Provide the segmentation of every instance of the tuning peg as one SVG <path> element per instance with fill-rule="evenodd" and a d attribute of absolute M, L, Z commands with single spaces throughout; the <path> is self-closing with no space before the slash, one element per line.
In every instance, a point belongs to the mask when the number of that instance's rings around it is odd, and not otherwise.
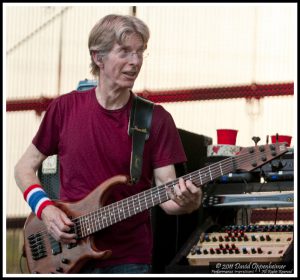
<path fill-rule="evenodd" d="M 254 137 L 256 136 L 252 137 L 253 142 L 254 140 L 255 146 L 257 146 L 257 143 L 261 140 L 260 137 Z"/>

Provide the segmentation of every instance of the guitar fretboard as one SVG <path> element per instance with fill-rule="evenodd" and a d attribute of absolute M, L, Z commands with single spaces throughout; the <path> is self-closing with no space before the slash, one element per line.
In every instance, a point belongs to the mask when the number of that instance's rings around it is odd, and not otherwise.
<path fill-rule="evenodd" d="M 98 231 L 146 210 L 154 206 L 162 203 L 170 199 L 167 189 L 174 193 L 174 188 L 177 183 L 178 185 L 179 177 L 177 179 L 160 186 L 154 187 L 150 189 L 119 201 L 100 208 L 93 212 L 76 218 L 72 221 L 75 223 L 75 231 L 77 234 L 78 238 L 83 238 Z M 182 176 L 183 179 L 192 181 L 194 185 L 199 186 L 209 182 L 220 176 L 233 172 L 236 168 L 236 161 L 234 157 L 232 157 L 218 162 L 186 175 Z"/>

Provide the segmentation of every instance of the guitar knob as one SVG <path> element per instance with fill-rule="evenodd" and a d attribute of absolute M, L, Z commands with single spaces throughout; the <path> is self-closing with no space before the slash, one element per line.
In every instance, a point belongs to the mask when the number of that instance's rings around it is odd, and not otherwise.
<path fill-rule="evenodd" d="M 68 264 L 69 262 L 69 260 L 65 258 L 62 258 L 61 262 L 65 264 Z"/>
<path fill-rule="evenodd" d="M 58 272 L 63 272 L 63 271 L 62 267 L 57 267 L 56 270 Z"/>
<path fill-rule="evenodd" d="M 252 162 L 251 166 L 252 165 L 254 167 L 258 166 L 257 165 L 257 163 L 256 162 Z"/>
<path fill-rule="evenodd" d="M 265 150 L 264 146 L 260 146 L 259 149 L 260 152 L 264 152 Z"/>
<path fill-rule="evenodd" d="M 276 148 L 274 144 L 270 144 L 270 149 L 274 151 L 275 149 L 276 151 Z"/>
<path fill-rule="evenodd" d="M 261 159 L 262 161 L 266 161 L 268 159 L 264 156 L 262 156 Z"/>

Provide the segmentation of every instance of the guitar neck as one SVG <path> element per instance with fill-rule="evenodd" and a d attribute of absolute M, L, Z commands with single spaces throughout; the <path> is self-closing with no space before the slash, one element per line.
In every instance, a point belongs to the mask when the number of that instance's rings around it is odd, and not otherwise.
<path fill-rule="evenodd" d="M 174 194 L 174 188 L 177 183 L 178 185 L 179 178 L 160 186 L 154 187 L 145 191 L 124 199 L 98 209 L 83 216 L 78 217 L 72 220 L 75 224 L 75 231 L 80 239 L 96 232 L 144 211 L 164 202 L 170 199 L 167 189 L 170 189 Z M 221 161 L 185 175 L 181 177 L 185 180 L 191 180 L 195 186 L 200 186 L 211 181 L 218 177 L 231 172 L 235 170 L 235 158 L 233 157 Z"/>
<path fill-rule="evenodd" d="M 169 182 L 164 185 L 158 186 L 111 204 L 100 208 L 93 212 L 73 219 L 75 225 L 74 229 L 79 238 L 85 237 L 98 231 L 146 210 L 154 206 L 164 202 L 170 199 L 168 189 L 174 193 L 174 188 L 177 183 L 178 185 L 179 177 L 173 181 Z M 230 157 L 181 177 L 185 180 L 191 180 L 193 184 L 199 187 L 223 175 L 240 170 L 250 171 L 262 165 L 287 152 L 286 143 L 277 143 L 275 144 L 265 145 L 245 148 L 237 155 L 233 157 Z"/>

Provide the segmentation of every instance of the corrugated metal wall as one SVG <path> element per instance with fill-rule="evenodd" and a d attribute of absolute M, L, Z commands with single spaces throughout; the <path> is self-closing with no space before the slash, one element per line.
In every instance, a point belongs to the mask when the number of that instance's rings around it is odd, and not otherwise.
<path fill-rule="evenodd" d="M 295 73 L 295 40 L 296 16 L 292 5 L 215 5 L 191 6 L 137 6 L 135 14 L 147 23 L 151 31 L 149 46 L 150 55 L 145 61 L 139 77 L 134 87 L 134 91 L 150 90 L 181 89 L 238 85 L 257 83 L 293 82 Z M 27 98 L 46 96 L 52 97 L 73 90 L 81 79 L 91 78 L 89 72 L 89 56 L 87 45 L 89 31 L 98 19 L 109 13 L 132 14 L 132 7 L 124 5 L 102 6 L 38 6 L 34 7 L 14 6 L 5 6 L 6 74 L 6 99 Z M 163 104 L 172 114 L 178 127 L 215 138 L 217 128 L 235 128 L 239 130 L 237 145 L 252 145 L 251 138 L 254 134 L 264 139 L 265 135 L 277 133 L 294 135 L 293 108 L 295 96 L 265 98 L 257 100 L 236 99 L 170 103 Z M 34 112 L 6 113 L 6 171 L 5 192 L 7 217 L 28 216 L 29 208 L 24 201 L 13 179 L 13 167 L 30 142 L 41 120 Z"/>

